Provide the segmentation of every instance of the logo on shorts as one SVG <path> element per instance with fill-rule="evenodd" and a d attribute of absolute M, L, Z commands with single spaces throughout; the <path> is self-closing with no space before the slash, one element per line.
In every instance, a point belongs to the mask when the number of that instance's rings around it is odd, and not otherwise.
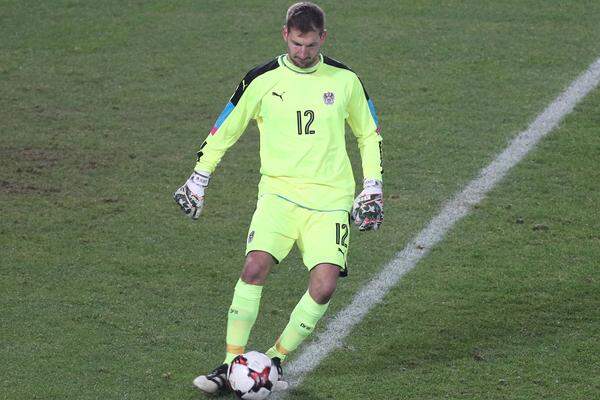
<path fill-rule="evenodd" d="M 253 240 L 255 232 L 256 231 L 251 231 L 248 236 L 247 241 L 247 243 L 249 243 Z"/>
<path fill-rule="evenodd" d="M 334 93 L 330 92 L 326 92 L 323 94 L 323 98 L 324 102 L 326 105 L 330 105 L 334 104 L 335 100 L 335 98 Z"/>

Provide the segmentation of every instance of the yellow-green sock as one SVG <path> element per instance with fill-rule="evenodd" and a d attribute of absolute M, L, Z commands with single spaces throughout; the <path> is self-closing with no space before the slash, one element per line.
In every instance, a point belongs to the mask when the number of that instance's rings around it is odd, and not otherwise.
<path fill-rule="evenodd" d="M 246 283 L 239 279 L 235 287 L 233 299 L 229 309 L 227 326 L 226 345 L 226 354 L 224 362 L 228 364 L 238 355 L 244 353 L 247 342 L 252 328 L 256 320 L 258 313 L 263 286 L 253 285 Z"/>
<path fill-rule="evenodd" d="M 321 305 L 314 301 L 307 290 L 291 314 L 290 319 L 282 334 L 277 340 L 274 346 L 269 349 L 266 353 L 270 358 L 278 357 L 283 361 L 289 353 L 295 350 L 312 332 L 316 324 L 325 313 L 328 307 L 329 303 Z"/>

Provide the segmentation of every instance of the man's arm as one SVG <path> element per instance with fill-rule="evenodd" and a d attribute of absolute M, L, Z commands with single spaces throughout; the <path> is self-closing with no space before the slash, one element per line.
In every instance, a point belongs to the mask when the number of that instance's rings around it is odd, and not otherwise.
<path fill-rule="evenodd" d="M 249 71 L 241 81 L 224 109 L 217 119 L 209 134 L 197 154 L 197 162 L 194 171 L 204 171 L 208 173 L 212 173 L 228 148 L 234 144 L 245 130 L 250 120 L 255 117 L 258 110 L 258 106 L 266 90 L 265 85 L 264 75 L 280 67 L 276 58 L 272 60 Z"/>
<path fill-rule="evenodd" d="M 225 107 L 217 119 L 206 139 L 201 146 L 197 154 L 197 162 L 194 170 L 212 173 L 222 158 L 224 154 L 239 138 L 245 130 L 249 122 L 254 116 L 259 99 L 253 94 L 246 77 L 241 82 Z"/>
<path fill-rule="evenodd" d="M 355 200 L 352 211 L 352 218 L 360 230 L 377 230 L 383 221 L 383 210 L 382 177 L 383 172 L 382 161 L 382 139 L 375 108 L 365 89 L 356 75 L 353 83 L 352 92 L 348 107 L 348 122 L 357 140 L 362 162 L 363 176 L 363 190 Z"/>
<path fill-rule="evenodd" d="M 359 76 L 355 76 L 352 89 L 352 94 L 348 106 L 348 122 L 357 140 L 362 162 L 363 175 L 364 179 L 373 179 L 381 181 L 383 172 L 381 146 L 382 138 L 380 134 L 380 128 L 378 119 L 375 108 L 372 102 L 358 77 Z"/>
<path fill-rule="evenodd" d="M 249 72 L 242 80 L 222 112 L 217 119 L 207 138 L 201 146 L 197 154 L 197 161 L 193 173 L 183 186 L 174 193 L 173 198 L 183 212 L 194 220 L 198 218 L 203 207 L 204 199 L 204 193 L 210 179 L 210 176 L 225 153 L 239 138 L 245 130 L 250 120 L 255 114 L 260 98 L 249 84 L 252 79 Z"/>

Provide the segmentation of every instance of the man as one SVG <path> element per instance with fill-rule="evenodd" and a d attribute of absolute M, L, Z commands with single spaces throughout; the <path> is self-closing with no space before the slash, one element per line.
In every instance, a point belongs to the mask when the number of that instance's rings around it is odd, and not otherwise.
<path fill-rule="evenodd" d="M 275 388 L 287 387 L 281 376 L 281 363 L 312 331 L 325 312 L 336 287 L 338 276 L 345 276 L 350 232 L 349 215 L 361 230 L 376 230 L 383 221 L 381 138 L 374 106 L 356 74 L 344 65 L 321 54 L 320 50 L 327 36 L 324 12 L 314 3 L 302 2 L 290 6 L 282 33 L 288 52 L 248 72 L 239 85 L 198 152 L 198 160 L 192 175 L 174 194 L 175 200 L 186 214 L 196 220 L 202 210 L 205 192 L 211 174 L 227 149 L 237 141 L 251 119 L 256 120 L 260 133 L 261 176 L 257 206 L 248 232 L 245 264 L 236 286 L 228 315 L 225 358 L 223 364 L 210 373 L 196 378 L 193 383 L 205 393 L 213 393 L 225 387 L 227 366 L 236 356 L 245 352 L 249 335 L 257 316 L 263 286 L 272 266 L 285 258 L 294 244 L 298 246 L 309 273 L 308 289 L 291 314 L 289 322 L 275 343 L 266 353 L 278 368 L 280 379 Z M 345 146 L 345 124 L 346 120 L 356 136 L 362 160 L 364 189 L 354 201 L 355 181 Z"/>

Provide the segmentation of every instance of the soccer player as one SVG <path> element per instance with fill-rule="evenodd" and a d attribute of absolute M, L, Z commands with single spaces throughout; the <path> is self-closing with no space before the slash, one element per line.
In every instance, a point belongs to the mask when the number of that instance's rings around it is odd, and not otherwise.
<path fill-rule="evenodd" d="M 274 389 L 288 387 L 281 375 L 281 362 L 307 338 L 326 311 L 339 277 L 347 274 L 347 260 L 351 220 L 363 231 L 376 230 L 383 221 L 381 138 L 375 108 L 357 75 L 345 65 L 321 54 L 320 50 L 327 36 L 324 12 L 310 1 L 293 4 L 288 10 L 282 33 L 288 52 L 247 73 L 226 105 L 200 149 L 194 171 L 186 183 L 175 192 L 174 199 L 188 216 L 197 220 L 203 207 L 205 192 L 212 173 L 228 148 L 237 141 L 251 119 L 256 120 L 260 133 L 261 176 L 257 205 L 248 231 L 245 264 L 234 290 L 232 302 L 228 312 L 225 358 L 223 364 L 210 373 L 197 377 L 193 383 L 204 392 L 214 393 L 225 387 L 227 365 L 238 355 L 244 353 L 250 332 L 257 317 L 262 289 L 271 268 L 284 259 L 295 243 L 309 272 L 308 289 L 292 312 L 288 324 L 274 344 L 266 353 L 278 368 L 280 379 Z M 355 181 L 345 146 L 345 125 L 346 121 L 356 137 L 361 156 L 364 189 L 354 201 Z"/>

